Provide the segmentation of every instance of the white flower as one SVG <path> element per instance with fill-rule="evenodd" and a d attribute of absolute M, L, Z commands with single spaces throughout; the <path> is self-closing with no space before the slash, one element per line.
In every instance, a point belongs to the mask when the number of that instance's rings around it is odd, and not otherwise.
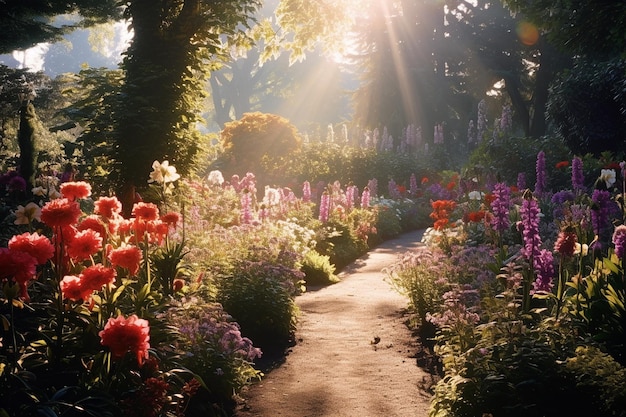
<path fill-rule="evenodd" d="M 148 181 L 149 183 L 156 182 L 160 184 L 166 183 L 170 183 L 174 182 L 180 178 L 180 175 L 176 172 L 176 168 L 173 166 L 169 166 L 169 162 L 166 160 L 161 163 L 158 161 L 154 161 L 152 165 L 153 170 L 150 174 L 150 178 Z"/>
<path fill-rule="evenodd" d="M 33 195 L 38 196 L 42 196 L 40 197 L 46 196 L 48 192 L 47 189 L 44 188 L 40 186 L 33 188 L 31 191 Z"/>
<path fill-rule="evenodd" d="M 479 191 L 472 191 L 468 193 L 468 198 L 471 200 L 481 200 L 484 195 L 485 194 Z"/>
<path fill-rule="evenodd" d="M 601 172 L 600 179 L 606 183 L 607 188 L 610 188 L 616 181 L 616 174 L 615 170 L 611 169 L 602 169 Z"/>
<path fill-rule="evenodd" d="M 581 244 L 577 242 L 575 243 L 575 247 L 574 254 L 576 255 L 581 254 L 582 256 L 586 256 L 588 253 L 588 248 L 589 248 L 587 244 Z"/>
<path fill-rule="evenodd" d="M 61 197 L 61 193 L 53 187 L 49 190 L 48 194 L 48 198 L 52 200 L 55 199 L 57 199 Z"/>
<path fill-rule="evenodd" d="M 29 202 L 26 206 L 18 205 L 17 209 L 14 213 L 16 217 L 14 224 L 18 225 L 23 224 L 30 224 L 34 220 L 41 221 L 41 209 L 38 205 L 33 202 Z"/>
<path fill-rule="evenodd" d="M 215 170 L 210 172 L 207 179 L 210 184 L 213 185 L 217 185 L 221 186 L 224 182 L 224 178 L 220 170 Z"/>

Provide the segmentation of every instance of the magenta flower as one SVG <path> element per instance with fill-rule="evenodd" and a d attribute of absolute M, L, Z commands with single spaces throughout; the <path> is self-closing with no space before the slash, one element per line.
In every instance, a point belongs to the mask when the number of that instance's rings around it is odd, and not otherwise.
<path fill-rule="evenodd" d="M 506 231 L 510 226 L 509 212 L 510 204 L 510 188 L 504 183 L 496 183 L 493 191 L 494 199 L 491 203 L 491 208 L 494 216 L 491 219 L 491 225 L 495 231 Z"/>
<path fill-rule="evenodd" d="M 531 196 L 524 199 L 520 210 L 521 220 L 521 226 L 524 245 L 522 249 L 522 255 L 530 260 L 539 256 L 540 252 L 540 247 L 542 243 L 539 231 L 539 221 L 540 209 L 536 199 Z"/>
<path fill-rule="evenodd" d="M 309 181 L 305 181 L 303 185 L 303 202 L 307 203 L 311 201 L 311 187 Z"/>
<path fill-rule="evenodd" d="M 365 187 L 361 196 L 361 208 L 368 208 L 370 204 L 370 191 L 368 187 Z"/>
<path fill-rule="evenodd" d="M 585 189 L 584 183 L 583 168 L 583 162 L 579 157 L 575 157 L 572 161 L 572 186 L 575 191 L 584 191 Z"/>
<path fill-rule="evenodd" d="M 626 225 L 620 225 L 615 228 L 612 239 L 615 248 L 615 252 L 619 259 L 623 259 L 626 252 Z"/>
<path fill-rule="evenodd" d="M 539 252 L 539 256 L 534 257 L 535 280 L 533 283 L 533 287 L 534 291 L 539 291 L 550 292 L 553 287 L 553 280 L 555 273 L 553 254 L 548 250 L 544 249 Z"/>
<path fill-rule="evenodd" d="M 542 151 L 540 151 L 537 156 L 536 165 L 536 174 L 535 195 L 542 196 L 547 190 L 547 177 L 546 170 L 545 153 Z"/>
<path fill-rule="evenodd" d="M 331 201 L 330 195 L 326 192 L 325 191 L 322 195 L 320 203 L 319 214 L 319 220 L 325 223 L 329 220 Z"/>

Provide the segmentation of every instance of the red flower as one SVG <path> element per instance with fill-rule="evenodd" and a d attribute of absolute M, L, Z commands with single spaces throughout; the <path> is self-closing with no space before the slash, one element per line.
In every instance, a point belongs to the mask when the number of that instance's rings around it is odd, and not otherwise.
<path fill-rule="evenodd" d="M 21 251 L 27 253 L 37 260 L 37 264 L 42 265 L 46 263 L 54 254 L 54 248 L 51 242 L 46 236 L 41 236 L 36 232 L 32 234 L 28 233 L 24 233 L 20 235 L 16 235 L 11 238 L 8 243 L 8 247 L 12 250 Z"/>
<path fill-rule="evenodd" d="M 27 290 L 28 282 L 35 277 L 36 269 L 37 259 L 25 252 L 14 250 L 7 248 L 0 248 L 0 278 L 3 280 L 10 279 L 19 284 L 21 297 L 28 301 L 30 300 Z"/>
<path fill-rule="evenodd" d="M 122 209 L 122 205 L 120 201 L 115 197 L 100 197 L 95 203 L 94 212 L 108 219 L 112 219 L 121 213 Z"/>
<path fill-rule="evenodd" d="M 138 247 L 134 246 L 124 246 L 113 250 L 109 253 L 108 258 L 112 265 L 117 266 L 128 269 L 131 275 L 134 275 L 138 272 L 142 258 L 142 252 Z"/>
<path fill-rule="evenodd" d="M 75 201 L 71 201 L 65 198 L 61 198 L 59 199 L 52 200 L 42 207 L 41 218 L 42 222 L 46 223 L 49 227 L 62 227 L 72 225 L 77 222 L 79 217 L 81 216 L 81 212 L 79 204 Z"/>
<path fill-rule="evenodd" d="M 94 215 L 90 215 L 83 219 L 77 227 L 78 231 L 88 230 L 92 230 L 100 234 L 100 236 L 105 237 L 107 234 L 107 229 L 98 216 Z"/>
<path fill-rule="evenodd" d="M 85 182 L 81 181 L 75 182 L 66 182 L 60 185 L 60 191 L 65 198 L 72 201 L 89 197 L 91 194 L 91 185 Z"/>
<path fill-rule="evenodd" d="M 185 282 L 183 279 L 177 278 L 173 280 L 173 291 L 176 292 L 177 292 L 183 289 Z"/>
<path fill-rule="evenodd" d="M 90 229 L 86 229 L 75 234 L 74 238 L 67 243 L 67 252 L 70 257 L 75 260 L 80 261 L 88 259 L 102 249 L 102 236 L 97 232 Z"/>
<path fill-rule="evenodd" d="M 64 298 L 74 301 L 79 301 L 88 299 L 93 291 L 91 288 L 84 287 L 80 278 L 75 276 L 65 276 L 60 283 L 61 290 L 63 294 Z"/>
<path fill-rule="evenodd" d="M 115 269 L 106 267 L 101 264 L 97 264 L 84 269 L 80 275 L 81 285 L 86 289 L 95 290 L 99 291 L 105 285 L 111 284 L 115 281 L 116 273 Z"/>
<path fill-rule="evenodd" d="M 556 169 L 559 169 L 568 167 L 570 163 L 568 162 L 570 161 L 564 160 L 566 161 L 561 161 L 555 164 Z"/>
<path fill-rule="evenodd" d="M 136 217 L 137 219 L 147 221 L 153 221 L 158 219 L 159 215 L 158 207 L 152 203 L 146 203 L 140 202 L 134 204 L 132 211 L 132 215 Z"/>
<path fill-rule="evenodd" d="M 517 186 L 513 185 L 512 185 L 508 188 L 510 188 L 511 193 L 515 193 L 519 192 L 519 188 Z"/>
<path fill-rule="evenodd" d="M 554 245 L 554 250 L 559 253 L 563 256 L 572 256 L 575 251 L 577 241 L 577 237 L 576 233 L 569 231 L 561 231 L 558 235 L 557 239 Z"/>
<path fill-rule="evenodd" d="M 451 181 L 447 184 L 446 189 L 450 191 L 451 191 L 455 188 L 457 184 L 456 181 Z"/>
<path fill-rule="evenodd" d="M 429 182 L 429 179 L 426 177 L 422 177 L 421 182 L 421 184 L 425 184 Z"/>
<path fill-rule="evenodd" d="M 483 220 L 484 220 L 486 214 L 485 211 L 474 211 L 476 212 L 472 212 L 468 213 L 467 218 L 469 222 L 473 222 L 477 223 L 482 221 Z"/>
<path fill-rule="evenodd" d="M 141 319 L 136 315 L 132 315 L 127 319 L 120 315 L 116 318 L 110 318 L 107 322 L 104 328 L 99 334 L 101 340 L 101 344 L 109 348 L 114 359 L 118 359 L 122 358 L 129 352 L 135 354 L 139 365 L 148 357 L 150 345 L 149 342 L 149 324 L 147 320 Z"/>
<path fill-rule="evenodd" d="M 447 227 L 449 223 L 449 217 L 451 213 L 456 207 L 456 202 L 452 200 L 438 200 L 430 203 L 434 211 L 429 215 L 434 221 L 434 228 L 437 230 L 441 230 Z"/>
<path fill-rule="evenodd" d="M 496 197 L 493 193 L 489 193 L 485 195 L 485 204 L 487 205 L 491 205 L 492 202 L 495 201 Z"/>
<path fill-rule="evenodd" d="M 161 216 L 160 220 L 164 223 L 165 223 L 170 227 L 176 228 L 178 223 L 180 222 L 181 218 L 180 214 L 175 212 L 169 212 Z"/>

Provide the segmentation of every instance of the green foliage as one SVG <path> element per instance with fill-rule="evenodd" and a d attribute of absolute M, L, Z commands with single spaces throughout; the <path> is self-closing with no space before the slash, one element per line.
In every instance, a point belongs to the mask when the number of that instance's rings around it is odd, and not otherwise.
<path fill-rule="evenodd" d="M 471 154 L 469 164 L 472 168 L 470 174 L 483 178 L 490 178 L 510 184 L 517 184 L 518 173 L 524 173 L 526 177 L 526 184 L 531 190 L 534 186 L 536 173 L 534 168 L 536 164 L 538 150 L 544 150 L 549 183 L 547 188 L 555 190 L 571 187 L 571 177 L 563 174 L 552 168 L 560 161 L 571 161 L 571 154 L 558 138 L 552 137 L 545 137 L 541 139 L 507 137 L 499 139 L 485 139 Z"/>
<path fill-rule="evenodd" d="M 354 229 L 348 224 L 335 220 L 325 223 L 322 235 L 318 240 L 316 250 L 321 254 L 329 256 L 331 263 L 339 270 L 340 270 L 365 253 L 368 248 L 366 239 L 359 237 Z"/>
<path fill-rule="evenodd" d="M 335 266 L 331 264 L 329 256 L 319 254 L 316 250 L 310 250 L 304 257 L 301 263 L 301 270 L 305 275 L 304 280 L 307 286 L 323 286 L 339 282 L 339 278 L 335 274 Z"/>
<path fill-rule="evenodd" d="M 261 183 L 272 185 L 285 182 L 284 173 L 290 159 L 297 154 L 301 147 L 301 138 L 295 127 L 286 119 L 277 115 L 255 112 L 244 114 L 240 120 L 227 123 L 221 133 L 221 142 L 225 153 L 223 171 L 227 174 L 254 172 Z"/>
<path fill-rule="evenodd" d="M 553 84 L 548 105 L 548 116 L 559 135 L 574 154 L 581 155 L 592 153 L 597 157 L 604 151 L 619 153 L 626 151 L 622 134 L 626 126 L 626 94 L 623 87 L 626 83 L 626 60 L 618 57 L 608 61 L 598 62 L 579 59 L 571 70 L 564 71 Z"/>
<path fill-rule="evenodd" d="M 297 309 L 293 297 L 298 293 L 304 274 L 297 270 L 284 265 L 272 263 L 267 261 L 252 261 L 244 260 L 235 264 L 230 272 L 215 279 L 216 294 L 215 298 L 236 321 L 241 327 L 242 334 L 251 339 L 264 350 L 271 350 L 284 348 L 290 340 L 295 329 L 297 317 Z"/>

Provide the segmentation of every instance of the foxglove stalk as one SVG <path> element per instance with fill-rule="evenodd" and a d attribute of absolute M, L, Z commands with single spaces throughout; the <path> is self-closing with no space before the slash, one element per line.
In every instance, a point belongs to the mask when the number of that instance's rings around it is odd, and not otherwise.
<path fill-rule="evenodd" d="M 584 181 L 583 168 L 583 164 L 582 160 L 578 157 L 574 157 L 572 161 L 572 186 L 575 191 L 585 191 Z"/>
<path fill-rule="evenodd" d="M 519 172 L 517 178 L 517 186 L 518 190 L 522 191 L 526 189 L 527 187 L 526 180 L 526 176 L 524 172 Z"/>
<path fill-rule="evenodd" d="M 348 211 L 354 208 L 356 196 L 358 191 L 356 186 L 352 185 L 351 185 L 347 187 L 346 192 L 346 207 Z"/>
<path fill-rule="evenodd" d="M 547 188 L 547 184 L 545 154 L 543 151 L 540 151 L 537 156 L 536 165 L 536 174 L 535 195 L 541 197 L 545 193 Z"/>
<path fill-rule="evenodd" d="M 246 190 L 245 189 L 241 196 L 241 209 L 240 220 L 241 224 L 252 224 L 252 198 L 251 193 Z"/>
<path fill-rule="evenodd" d="M 363 208 L 365 209 L 369 207 L 370 203 L 370 191 L 368 187 L 365 187 L 361 196 L 361 208 Z"/>
<path fill-rule="evenodd" d="M 494 216 L 491 219 L 491 225 L 493 229 L 500 232 L 509 229 L 510 225 L 509 213 L 510 203 L 510 188 L 504 183 L 496 183 L 493 191 L 494 199 L 491 203 L 491 208 Z"/>
<path fill-rule="evenodd" d="M 308 203 L 311 201 L 311 188 L 310 183 L 309 181 L 305 181 L 303 185 L 303 202 Z"/>
<path fill-rule="evenodd" d="M 326 223 L 329 219 L 331 200 L 330 195 L 326 192 L 325 191 L 322 195 L 320 203 L 319 216 L 319 220 L 324 223 Z"/>
<path fill-rule="evenodd" d="M 524 245 L 522 252 L 523 256 L 530 260 L 539 256 L 540 252 L 540 247 L 542 243 L 539 231 L 539 221 L 540 209 L 536 199 L 531 197 L 529 198 L 524 198 L 521 209 L 520 209 L 522 233 Z"/>
<path fill-rule="evenodd" d="M 368 185 L 367 186 L 370 192 L 370 195 L 375 197 L 376 196 L 378 195 L 378 182 L 375 178 L 368 181 Z"/>
<path fill-rule="evenodd" d="M 410 185 L 409 189 L 410 195 L 414 197 L 417 195 L 418 187 L 416 178 L 415 174 L 411 174 L 410 181 Z"/>
<path fill-rule="evenodd" d="M 551 292 L 554 285 L 553 280 L 555 274 L 554 261 L 552 252 L 544 249 L 539 252 L 539 254 L 534 258 L 535 280 L 533 283 L 533 288 L 536 293 L 538 291 Z"/>
<path fill-rule="evenodd" d="M 619 257 L 617 258 L 623 259 L 626 252 L 626 225 L 620 225 L 615 228 L 612 239 L 615 249 L 615 254 Z"/>
<path fill-rule="evenodd" d="M 611 197 L 609 191 L 597 189 L 593 191 L 592 199 L 594 206 L 591 212 L 592 225 L 594 233 L 598 236 L 605 229 L 609 221 Z"/>

